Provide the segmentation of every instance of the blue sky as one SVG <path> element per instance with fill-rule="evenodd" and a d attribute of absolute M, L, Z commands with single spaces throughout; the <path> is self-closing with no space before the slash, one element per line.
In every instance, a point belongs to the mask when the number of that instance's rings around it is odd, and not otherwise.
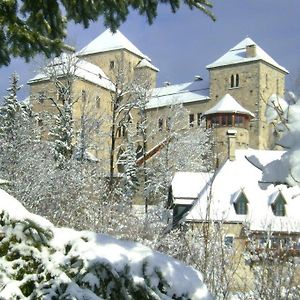
<path fill-rule="evenodd" d="M 158 16 L 155 20 L 153 25 L 149 26 L 144 18 L 133 12 L 125 23 L 120 27 L 120 31 L 144 53 L 152 59 L 153 64 L 159 68 L 158 85 L 160 85 L 165 81 L 176 83 L 191 81 L 196 74 L 208 79 L 208 73 L 205 66 L 215 60 L 247 36 L 251 38 L 280 64 L 291 72 L 287 77 L 287 87 L 293 89 L 297 78 L 300 74 L 300 0 L 212 0 L 214 6 L 213 11 L 217 18 L 216 23 L 196 9 L 190 10 L 183 6 L 176 14 L 172 14 L 169 7 L 165 5 L 159 6 Z M 16 70 L 20 77 L 20 83 L 24 85 L 19 98 L 25 97 L 29 93 L 25 82 L 32 77 L 41 65 L 38 58 L 27 64 L 22 59 L 14 59 L 9 67 L 2 67 L 0 71 L 0 99 L 6 94 L 6 89 L 9 84 L 9 75 Z M 68 31 L 68 42 L 76 47 L 77 51 L 104 31 L 103 20 L 99 19 L 86 30 L 79 25 L 70 24 Z"/>

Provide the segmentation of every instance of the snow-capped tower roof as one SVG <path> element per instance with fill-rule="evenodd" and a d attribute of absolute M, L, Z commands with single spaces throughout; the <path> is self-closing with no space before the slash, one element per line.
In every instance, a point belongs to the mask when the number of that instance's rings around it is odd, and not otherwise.
<path fill-rule="evenodd" d="M 115 50 L 125 49 L 135 54 L 140 57 L 151 61 L 151 59 L 144 54 L 134 45 L 118 30 L 114 34 L 108 29 L 101 34 L 92 41 L 86 46 L 80 50 L 77 54 L 80 56 L 91 54 L 98 53 Z"/>
<path fill-rule="evenodd" d="M 226 94 L 217 104 L 210 109 L 204 113 L 204 115 L 208 115 L 220 113 L 237 113 L 249 115 L 249 116 L 254 117 L 254 114 L 240 105 L 230 94 Z"/>
<path fill-rule="evenodd" d="M 289 73 L 287 69 L 286 69 L 280 65 L 270 56 L 251 39 L 252 38 L 247 37 L 231 49 L 226 53 L 211 64 L 207 65 L 207 69 L 210 69 L 223 66 L 248 62 L 257 61 L 261 60 L 277 68 L 286 73 Z M 250 54 L 248 50 L 251 46 L 254 51 Z"/>

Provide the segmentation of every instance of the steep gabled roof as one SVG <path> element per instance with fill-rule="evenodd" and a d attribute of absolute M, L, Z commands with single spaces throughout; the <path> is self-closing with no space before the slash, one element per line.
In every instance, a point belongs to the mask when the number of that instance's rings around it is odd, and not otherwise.
<path fill-rule="evenodd" d="M 206 179 L 201 173 L 201 180 L 191 183 L 198 185 L 192 189 L 196 191 L 201 190 L 204 186 L 204 190 L 193 203 L 191 210 L 185 215 L 184 220 L 191 222 L 199 222 L 207 220 L 208 206 L 209 204 L 209 220 L 222 221 L 226 223 L 248 223 L 252 231 L 260 231 L 271 230 L 275 232 L 300 232 L 300 219 L 299 215 L 300 203 L 300 189 L 298 186 L 289 188 L 285 185 L 261 184 L 262 176 L 262 171 L 249 162 L 249 157 L 255 156 L 260 162 L 263 167 L 272 161 L 280 158 L 286 152 L 282 151 L 246 149 L 248 150 L 236 150 L 236 159 L 233 161 L 227 160 L 226 163 L 219 168 L 215 175 L 212 183 L 208 176 Z M 287 212 L 285 216 L 275 216 L 271 208 L 271 204 L 281 192 L 286 202 L 286 206 Z M 234 202 L 243 192 L 246 196 L 248 201 L 248 211 L 246 215 L 241 215 L 237 214 L 234 208 Z M 180 189 L 180 196 L 183 198 L 190 195 L 190 187 L 184 183 L 190 181 L 190 175 L 186 176 L 182 176 L 181 180 L 175 184 L 179 187 L 172 186 L 173 190 Z"/>
<path fill-rule="evenodd" d="M 125 49 L 135 54 L 140 57 L 151 61 L 151 59 L 144 54 L 134 45 L 118 30 L 114 34 L 108 29 L 101 34 L 92 41 L 86 46 L 80 50 L 77 54 L 79 56 L 84 56 L 90 54 L 105 52 L 114 50 Z"/>
<path fill-rule="evenodd" d="M 227 94 L 223 97 L 222 97 L 218 103 L 210 109 L 204 113 L 204 115 L 208 115 L 220 113 L 235 113 L 246 114 L 253 117 L 255 115 L 248 110 L 242 107 L 230 94 Z"/>
<path fill-rule="evenodd" d="M 231 49 L 226 53 L 211 64 L 207 65 L 207 69 L 210 69 L 223 66 L 248 62 L 261 60 L 277 68 L 286 73 L 289 73 L 287 69 L 286 69 L 280 65 L 270 56 L 251 39 L 252 38 L 247 37 Z M 252 45 L 256 45 L 256 55 L 253 57 L 247 57 L 246 52 L 246 47 Z"/>

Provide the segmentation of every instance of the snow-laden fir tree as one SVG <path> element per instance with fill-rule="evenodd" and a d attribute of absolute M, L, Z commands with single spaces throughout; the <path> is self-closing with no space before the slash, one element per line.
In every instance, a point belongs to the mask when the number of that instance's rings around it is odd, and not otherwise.
<path fill-rule="evenodd" d="M 0 222 L 1 226 L 0 237 L 0 298 L 8 300 L 19 299 L 30 299 L 45 300 L 50 299 L 83 299 L 90 300 L 113 299 L 147 299 L 151 300 L 166 299 L 182 299 L 207 300 L 211 299 L 206 288 L 203 283 L 201 274 L 195 270 L 180 263 L 166 256 L 139 244 L 115 239 L 109 236 L 101 235 L 90 232 L 78 232 L 65 228 L 56 228 L 47 220 L 37 215 L 31 214 L 16 200 L 0 189 Z"/>
<path fill-rule="evenodd" d="M 11 82 L 10 86 L 7 90 L 8 94 L 4 99 L 2 106 L 0 108 L 0 130 L 1 152 L 0 156 L 1 164 L 0 169 L 2 178 L 10 181 L 11 186 L 15 185 L 17 176 L 21 171 L 21 166 L 23 162 L 23 158 L 28 150 L 36 141 L 38 137 L 38 133 L 35 127 L 36 121 L 31 109 L 27 104 L 19 102 L 17 97 L 17 93 L 21 88 L 18 84 L 18 76 L 15 72 L 11 77 Z"/>

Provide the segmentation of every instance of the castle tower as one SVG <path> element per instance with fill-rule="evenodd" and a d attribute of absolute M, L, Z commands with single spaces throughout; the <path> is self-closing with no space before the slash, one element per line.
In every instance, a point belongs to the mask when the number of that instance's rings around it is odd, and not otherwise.
<path fill-rule="evenodd" d="M 285 90 L 285 76 L 288 72 L 285 68 L 281 66 L 273 59 L 250 38 L 246 38 L 214 62 L 207 66 L 210 74 L 210 96 L 213 103 L 217 103 L 225 94 L 230 93 L 234 98 L 239 99 L 241 105 L 251 112 L 255 113 L 255 118 L 252 119 L 249 125 L 249 147 L 259 149 L 269 149 L 273 147 L 274 142 L 272 132 L 272 127 L 266 123 L 265 115 L 266 105 L 269 98 L 272 94 L 276 94 L 283 98 Z"/>
<path fill-rule="evenodd" d="M 217 104 L 203 114 L 206 119 L 206 128 L 212 128 L 215 141 L 215 151 L 218 156 L 216 161 L 220 162 L 229 156 L 228 150 L 230 147 L 229 142 L 230 138 L 230 133 L 234 131 L 234 135 L 235 147 L 241 149 L 248 148 L 249 144 L 249 129 L 251 120 L 256 116 L 248 110 L 241 106 L 230 94 L 226 94 Z"/>
<path fill-rule="evenodd" d="M 159 70 L 151 63 L 151 59 L 143 53 L 118 30 L 114 34 L 108 29 L 101 34 L 78 52 L 76 56 L 83 58 L 99 67 L 110 77 L 116 72 L 115 70 L 120 62 L 125 63 L 125 73 L 131 74 L 140 73 L 142 70 L 147 73 L 147 77 L 151 80 L 151 87 L 156 87 L 156 77 Z"/>

